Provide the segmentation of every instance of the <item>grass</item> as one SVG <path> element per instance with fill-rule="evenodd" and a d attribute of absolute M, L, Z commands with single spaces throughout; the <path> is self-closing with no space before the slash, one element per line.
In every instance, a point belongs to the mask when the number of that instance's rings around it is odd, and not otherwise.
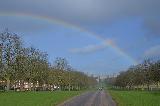
<path fill-rule="evenodd" d="M 81 91 L 57 91 L 53 92 L 1 92 L 0 95 L 0 106 L 54 106 L 76 95 L 78 95 L 83 92 Z"/>
<path fill-rule="evenodd" d="M 115 101 L 117 102 L 118 106 L 160 106 L 160 92 L 157 91 L 157 92 L 140 91 L 125 91 L 113 90 L 109 90 L 110 93 Z"/>

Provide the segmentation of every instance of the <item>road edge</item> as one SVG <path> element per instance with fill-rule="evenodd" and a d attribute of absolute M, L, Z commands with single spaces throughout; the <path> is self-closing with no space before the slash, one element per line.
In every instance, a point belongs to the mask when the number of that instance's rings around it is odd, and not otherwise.
<path fill-rule="evenodd" d="M 59 104 L 55 105 L 58 106 L 62 106 L 66 103 L 70 101 L 71 101 L 77 97 L 86 93 L 90 91 L 86 91 L 84 92 L 79 94 L 68 99 Z"/>

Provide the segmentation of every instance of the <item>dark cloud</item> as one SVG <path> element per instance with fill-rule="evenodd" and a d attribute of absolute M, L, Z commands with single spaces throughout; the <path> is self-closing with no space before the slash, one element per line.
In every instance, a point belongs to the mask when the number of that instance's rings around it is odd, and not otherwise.
<path fill-rule="evenodd" d="M 122 16 L 143 15 L 147 16 L 154 15 L 160 15 L 159 11 L 160 9 L 160 1 L 158 0 L 110 0 L 62 0 L 40 0 L 42 1 L 36 0 L 13 0 L 15 1 L 7 0 L 1 0 L 0 6 L 0 10 L 3 11 L 7 11 L 26 12 L 31 12 L 31 13 L 47 15 L 57 17 L 66 20 L 77 22 L 93 22 L 91 23 L 105 21 L 109 19 L 111 19 L 118 18 Z"/>
<path fill-rule="evenodd" d="M 141 17 L 145 19 L 145 21 L 144 25 L 150 30 L 151 30 L 151 33 L 159 34 L 158 27 L 159 29 L 159 23 L 150 21 L 150 16 L 159 17 L 160 15 L 160 11 L 159 13 L 160 7 L 160 0 L 1 0 L 0 3 L 0 13 L 3 12 L 11 12 L 30 13 L 32 14 L 43 15 L 57 18 L 71 23 L 78 24 L 82 26 L 91 25 L 100 25 L 120 19 L 126 17 L 130 17 L 134 16 Z"/>
<path fill-rule="evenodd" d="M 0 30 L 4 30 L 2 29 L 7 28 L 10 30 L 14 32 L 34 32 L 42 30 L 45 30 L 50 27 L 50 24 L 48 24 L 44 22 L 40 22 L 35 19 L 28 19 L 24 17 L 20 17 L 12 16 L 14 17 L 4 16 L 2 17 L 0 17 L 0 24 L 1 22 L 0 26 Z"/>
<path fill-rule="evenodd" d="M 160 17 L 159 19 L 155 18 L 150 18 L 148 19 L 149 18 L 145 19 L 144 24 L 144 28 L 146 29 L 148 37 L 149 36 L 150 37 L 154 36 L 155 37 L 160 37 Z"/>

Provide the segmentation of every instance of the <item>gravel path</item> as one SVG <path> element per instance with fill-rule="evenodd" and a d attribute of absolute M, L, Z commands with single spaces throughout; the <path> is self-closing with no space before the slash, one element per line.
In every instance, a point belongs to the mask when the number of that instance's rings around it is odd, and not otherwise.
<path fill-rule="evenodd" d="M 103 91 L 99 91 L 93 92 L 95 91 L 92 91 L 88 92 L 73 98 L 71 100 L 67 101 L 64 103 L 60 105 L 57 106 L 116 106 L 116 104 L 112 99 L 110 95 L 109 96 L 108 92 Z"/>

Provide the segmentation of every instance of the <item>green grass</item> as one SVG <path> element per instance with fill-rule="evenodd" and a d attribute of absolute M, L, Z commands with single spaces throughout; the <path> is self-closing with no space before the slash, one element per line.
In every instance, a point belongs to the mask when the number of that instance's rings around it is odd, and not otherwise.
<path fill-rule="evenodd" d="M 155 92 L 139 91 L 123 91 L 113 90 L 109 90 L 110 93 L 115 101 L 117 102 L 118 106 L 160 106 L 160 92 Z"/>
<path fill-rule="evenodd" d="M 53 92 L 1 92 L 0 95 L 0 106 L 54 106 L 64 101 L 69 98 L 79 94 L 83 92 L 81 91 L 57 91 Z"/>

